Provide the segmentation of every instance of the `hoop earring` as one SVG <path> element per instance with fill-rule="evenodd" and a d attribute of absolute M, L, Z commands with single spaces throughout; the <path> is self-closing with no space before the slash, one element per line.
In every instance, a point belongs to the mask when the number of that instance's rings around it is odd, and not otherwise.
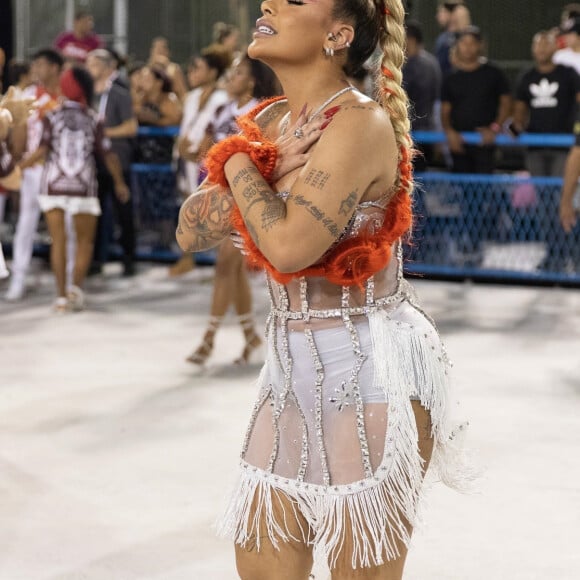
<path fill-rule="evenodd" d="M 335 52 L 334 48 L 330 47 L 324 47 L 324 51 L 326 56 L 330 58 L 334 57 L 335 53 Z"/>

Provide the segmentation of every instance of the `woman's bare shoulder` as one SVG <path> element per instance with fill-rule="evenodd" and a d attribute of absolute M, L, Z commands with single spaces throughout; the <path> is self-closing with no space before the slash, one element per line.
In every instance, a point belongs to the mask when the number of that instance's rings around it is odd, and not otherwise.
<path fill-rule="evenodd" d="M 353 92 L 351 97 L 343 102 L 341 108 L 341 112 L 349 117 L 357 118 L 360 123 L 361 118 L 381 120 L 384 122 L 390 122 L 388 113 L 384 109 L 379 103 L 363 94 L 358 92 Z"/>

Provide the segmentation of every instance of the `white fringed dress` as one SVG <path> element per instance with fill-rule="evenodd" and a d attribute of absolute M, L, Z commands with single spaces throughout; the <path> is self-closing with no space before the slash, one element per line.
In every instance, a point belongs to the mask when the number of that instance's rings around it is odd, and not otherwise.
<path fill-rule="evenodd" d="M 407 545 L 410 539 L 407 523 L 415 524 L 424 481 L 423 462 L 419 454 L 417 425 L 410 401 L 417 400 L 430 412 L 434 449 L 429 471 L 447 484 L 457 488 L 470 475 L 463 470 L 457 436 L 465 425 L 452 426 L 449 416 L 452 405 L 448 389 L 448 358 L 432 320 L 423 312 L 410 285 L 403 278 L 401 243 L 396 243 L 389 266 L 367 279 L 364 289 L 335 285 L 323 278 L 299 278 L 284 286 L 268 278 L 271 307 L 266 330 L 268 355 L 258 381 L 259 393 L 243 445 L 240 477 L 219 527 L 222 534 L 242 545 L 258 545 L 266 536 L 274 544 L 295 539 L 314 545 L 315 553 L 333 566 L 348 534 L 352 534 L 352 564 L 354 568 L 379 565 L 398 556 L 400 541 Z M 360 204 L 339 243 L 362 232 L 378 231 L 384 221 L 387 201 Z M 297 539 L 290 531 L 286 521 L 293 513 L 282 513 L 274 503 L 281 493 L 308 524 Z"/>

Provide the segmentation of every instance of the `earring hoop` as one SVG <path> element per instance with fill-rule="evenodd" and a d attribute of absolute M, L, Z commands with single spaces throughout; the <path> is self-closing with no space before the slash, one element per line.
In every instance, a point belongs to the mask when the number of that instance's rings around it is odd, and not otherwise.
<path fill-rule="evenodd" d="M 324 51 L 326 56 L 332 58 L 330 57 L 334 57 L 335 53 L 335 52 L 334 48 L 330 47 L 324 47 Z"/>

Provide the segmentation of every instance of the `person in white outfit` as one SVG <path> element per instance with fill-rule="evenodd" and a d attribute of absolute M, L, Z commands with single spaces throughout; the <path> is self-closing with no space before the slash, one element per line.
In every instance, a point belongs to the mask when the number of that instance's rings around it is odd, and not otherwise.
<path fill-rule="evenodd" d="M 207 129 L 215 118 L 216 112 L 228 102 L 229 98 L 226 91 L 219 88 L 218 82 L 231 64 L 231 53 L 219 45 L 211 45 L 202 51 L 200 55 L 192 58 L 188 71 L 188 81 L 192 89 L 187 95 L 184 104 L 184 112 L 176 145 L 177 153 L 182 165 L 178 182 L 178 186 L 185 196 L 196 190 L 200 181 L 200 162 L 208 148 Z M 185 273 L 193 268 L 193 261 L 191 256 L 186 254 L 171 267 L 170 275 L 175 276 Z"/>
<path fill-rule="evenodd" d="M 203 50 L 200 56 L 194 58 L 189 68 L 188 79 L 193 89 L 188 93 L 184 105 L 184 112 L 177 145 L 180 158 L 185 162 L 185 188 L 188 194 L 196 189 L 199 184 L 199 177 L 200 161 L 204 154 L 203 147 L 208 127 L 214 120 L 218 109 L 228 103 L 229 99 L 226 91 L 218 88 L 219 80 L 231 64 L 231 54 L 216 44 Z"/>
<path fill-rule="evenodd" d="M 39 163 L 22 171 L 19 215 L 13 245 L 12 278 L 5 299 L 9 301 L 17 301 L 23 298 L 26 288 L 26 276 L 29 269 L 33 252 L 34 237 L 37 230 L 40 217 L 40 208 L 38 200 L 40 193 L 43 170 L 43 164 Z M 59 78 L 64 62 L 61 56 L 57 51 L 50 49 L 42 49 L 33 56 L 31 69 L 33 78 L 37 85 L 33 95 L 35 99 L 35 111 L 28 121 L 25 159 L 38 149 L 41 140 L 43 119 L 46 114 L 57 107 L 60 93 L 59 86 Z"/>
<path fill-rule="evenodd" d="M 60 86 L 63 99 L 59 107 L 45 116 L 41 141 L 37 151 L 20 164 L 22 169 L 33 166 L 41 159 L 45 160 L 39 204 L 45 216 L 51 238 L 51 264 L 57 287 L 57 298 L 54 304 L 55 313 L 63 313 L 69 310 L 83 310 L 85 301 L 82 286 L 92 259 L 97 219 L 101 212 L 97 191 L 96 168 L 96 157 L 100 158 L 106 165 L 113 178 L 115 192 L 123 203 L 129 198 L 129 190 L 124 180 L 119 159 L 111 150 L 111 142 L 104 134 L 104 127 L 90 107 L 93 97 L 94 86 L 92 78 L 85 68 L 73 66 L 63 73 L 60 79 Z M 65 219 L 66 215 L 72 216 L 77 240 L 73 284 L 67 287 L 66 274 L 67 253 L 66 248 L 67 235 Z"/>
<path fill-rule="evenodd" d="M 214 348 L 214 338 L 230 306 L 233 305 L 244 335 L 245 343 L 241 354 L 233 363 L 239 365 L 245 365 L 251 362 L 252 356 L 257 353 L 262 342 L 256 331 L 252 311 L 252 295 L 247 273 L 242 254 L 236 249 L 231 239 L 224 239 L 220 245 L 217 254 L 212 301 L 209 320 L 201 344 L 186 360 L 198 366 L 204 366 Z M 235 62 L 228 76 L 226 88 L 231 100 L 218 110 L 215 118 L 208 128 L 208 138 L 213 144 L 241 132 L 236 120 L 250 112 L 263 99 L 275 96 L 278 90 L 277 81 L 271 69 L 259 61 L 250 59 L 246 53 Z"/>

